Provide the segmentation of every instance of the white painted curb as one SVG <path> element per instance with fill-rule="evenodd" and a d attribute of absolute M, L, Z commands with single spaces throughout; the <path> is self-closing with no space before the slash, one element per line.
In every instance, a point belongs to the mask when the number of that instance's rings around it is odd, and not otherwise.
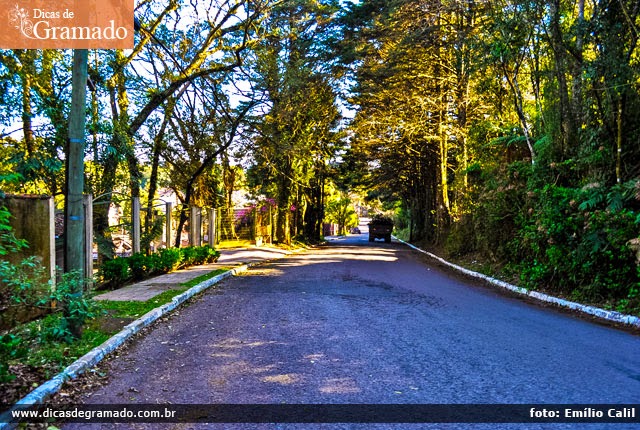
<path fill-rule="evenodd" d="M 630 315 L 569 301 L 535 291 L 513 285 L 508 283 L 468 269 L 452 263 L 434 254 L 419 248 L 409 243 L 394 237 L 395 239 L 411 248 L 429 256 L 443 264 L 469 276 L 483 280 L 491 284 L 519 294 L 531 297 L 541 301 L 555 304 L 559 306 L 578 311 L 610 321 L 638 327 L 640 327 L 640 317 Z"/>
<path fill-rule="evenodd" d="M 263 260 L 242 265 L 202 282 L 174 297 L 172 301 L 152 310 L 126 326 L 119 332 L 99 346 L 93 349 L 70 365 L 57 375 L 32 391 L 28 395 L 17 401 L 15 406 L 0 415 L 0 430 L 14 429 L 19 423 L 11 422 L 11 412 L 15 410 L 18 405 L 29 405 L 42 404 L 50 396 L 56 393 L 66 381 L 76 378 L 85 371 L 98 363 L 108 354 L 116 349 L 142 329 L 173 310 L 190 298 L 226 278 L 245 271 L 252 266 L 265 263 L 272 260 Z"/>

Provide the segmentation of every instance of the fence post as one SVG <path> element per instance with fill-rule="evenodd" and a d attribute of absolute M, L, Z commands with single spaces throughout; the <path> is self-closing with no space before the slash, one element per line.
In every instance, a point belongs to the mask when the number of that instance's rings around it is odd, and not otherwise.
<path fill-rule="evenodd" d="M 217 216 L 216 218 L 217 211 L 215 208 L 211 208 L 207 211 L 209 212 L 208 216 L 209 220 L 208 229 L 208 243 L 210 247 L 214 248 L 216 244 L 216 233 L 217 231 L 216 226 Z"/>
<path fill-rule="evenodd" d="M 140 233 L 141 229 L 140 218 L 140 201 L 139 197 L 133 197 L 132 202 L 132 253 L 140 253 Z"/>
<path fill-rule="evenodd" d="M 189 231 L 189 241 L 191 246 L 201 246 L 201 235 L 202 225 L 201 212 L 200 208 L 195 206 L 191 206 L 190 210 Z"/>
<path fill-rule="evenodd" d="M 83 196 L 84 216 L 84 244 L 85 248 L 84 259 L 84 274 L 88 289 L 91 288 L 93 279 L 93 199 L 92 194 L 86 194 Z"/>
<path fill-rule="evenodd" d="M 165 227 L 165 232 L 166 236 L 165 245 L 166 249 L 171 247 L 172 227 L 172 202 L 165 202 L 165 216 L 166 220 Z"/>

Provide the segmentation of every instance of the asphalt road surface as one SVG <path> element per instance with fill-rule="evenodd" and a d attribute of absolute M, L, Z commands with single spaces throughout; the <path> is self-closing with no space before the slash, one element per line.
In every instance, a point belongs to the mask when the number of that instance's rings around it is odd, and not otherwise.
<path fill-rule="evenodd" d="M 258 404 L 597 404 L 640 404 L 640 337 L 513 298 L 446 273 L 401 243 L 369 243 L 364 233 L 333 241 L 330 245 L 258 267 L 241 276 L 228 279 L 136 341 L 109 364 L 110 382 L 88 397 L 87 403 Z M 639 429 L 640 424 L 461 424 L 186 424 L 119 424 L 116 428 L 317 429 L 539 429 Z M 65 428 L 92 428 L 85 425 L 68 424 Z"/>

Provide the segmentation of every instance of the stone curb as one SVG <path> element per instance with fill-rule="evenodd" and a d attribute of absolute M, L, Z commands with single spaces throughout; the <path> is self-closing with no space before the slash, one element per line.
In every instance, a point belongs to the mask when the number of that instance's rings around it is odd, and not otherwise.
<path fill-rule="evenodd" d="M 574 310 L 606 320 L 631 326 L 640 327 L 640 317 L 603 309 L 566 300 L 535 291 L 529 290 L 525 288 L 516 286 L 480 273 L 473 271 L 452 263 L 434 254 L 419 248 L 409 243 L 394 237 L 395 239 L 411 248 L 429 256 L 443 264 L 471 277 L 484 280 L 492 285 L 497 286 L 522 295 L 528 296 L 541 301 L 555 304 L 562 307 Z"/>
<path fill-rule="evenodd" d="M 66 381 L 74 379 L 88 369 L 99 363 L 105 356 L 119 347 L 126 341 L 142 329 L 173 310 L 190 298 L 214 285 L 224 279 L 245 271 L 249 268 L 261 264 L 265 264 L 291 254 L 304 251 L 306 247 L 287 252 L 281 257 L 248 263 L 238 266 L 230 270 L 200 283 L 173 298 L 172 301 L 150 311 L 138 319 L 129 324 L 102 344 L 96 347 L 67 367 L 60 373 L 39 386 L 17 402 L 13 407 L 0 415 L 0 430 L 14 429 L 20 422 L 11 422 L 11 412 L 16 410 L 18 406 L 41 404 L 50 396 L 56 393 Z"/>

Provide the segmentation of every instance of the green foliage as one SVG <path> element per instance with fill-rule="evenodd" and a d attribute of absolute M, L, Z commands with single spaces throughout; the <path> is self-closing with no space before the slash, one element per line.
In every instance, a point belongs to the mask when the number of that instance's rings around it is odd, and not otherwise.
<path fill-rule="evenodd" d="M 220 253 L 212 247 L 206 245 L 198 248 L 197 257 L 197 264 L 203 264 L 212 263 L 216 261 L 220 257 Z"/>
<path fill-rule="evenodd" d="M 121 258 L 118 257 L 104 262 L 100 268 L 100 276 L 103 281 L 104 282 L 109 285 L 117 286 L 125 282 L 129 277 L 130 269 L 129 264 L 126 258 Z"/>
<path fill-rule="evenodd" d="M 543 286 L 582 300 L 601 302 L 626 300 L 626 307 L 638 307 L 637 291 L 640 280 L 634 255 L 629 244 L 631 240 L 640 236 L 640 230 L 635 220 L 636 214 L 626 206 L 630 201 L 621 190 L 629 188 L 629 184 L 611 187 L 607 190 L 600 186 L 592 184 L 580 189 L 566 188 L 549 185 L 535 195 L 535 209 L 530 216 L 522 218 L 522 223 L 516 239 L 512 244 L 521 260 L 521 279 L 525 285 L 533 288 Z"/>
<path fill-rule="evenodd" d="M 271 196 L 275 199 L 277 214 L 273 234 L 275 242 L 290 245 L 292 236 L 296 231 L 310 241 L 320 240 L 323 211 L 323 184 L 329 176 L 328 162 L 337 152 L 339 138 L 336 132 L 340 115 L 336 100 L 336 89 L 326 61 L 328 52 L 320 41 L 327 39 L 337 3 L 304 1 L 277 3 L 265 19 L 264 27 L 272 35 L 255 46 L 254 87 L 265 89 L 264 96 L 269 107 L 267 113 L 258 111 L 252 130 L 254 135 L 252 148 L 253 164 L 248 175 L 249 183 L 255 187 L 256 193 Z M 306 207 L 303 211 L 290 209 L 302 207 L 303 201 Z"/>
<path fill-rule="evenodd" d="M 38 329 L 33 331 L 40 335 L 31 342 L 32 347 L 25 361 L 26 364 L 34 366 L 43 366 L 55 374 L 74 361 L 81 357 L 95 347 L 100 345 L 110 338 L 110 334 L 96 328 L 91 324 L 84 328 L 81 337 L 75 339 L 71 342 L 59 342 L 48 337 L 46 334 L 59 325 L 59 321 L 60 316 L 56 314 L 46 318 L 38 324 Z"/>
<path fill-rule="evenodd" d="M 483 171 L 484 185 L 479 189 L 473 211 L 463 216 L 453 224 L 447 236 L 445 248 L 448 255 L 459 256 L 476 252 L 519 273 L 521 284 L 528 288 L 540 288 L 578 300 L 595 303 L 617 303 L 616 308 L 631 311 L 640 311 L 638 265 L 631 245 L 640 235 L 640 226 L 638 222 L 638 181 L 607 186 L 599 183 L 590 183 L 580 188 L 546 184 L 540 179 L 548 174 L 548 170 L 515 163 L 504 169 Z"/>
<path fill-rule="evenodd" d="M 15 376 L 9 372 L 9 360 L 21 358 L 27 355 L 27 350 L 24 346 L 21 337 L 11 334 L 6 334 L 0 337 L 0 383 L 8 382 L 16 378 Z"/>
<path fill-rule="evenodd" d="M 183 248 L 179 248 L 182 254 L 182 262 L 183 266 L 189 266 L 193 265 L 200 264 L 196 262 L 199 260 L 198 255 L 198 248 L 191 246 Z"/>
<path fill-rule="evenodd" d="M 344 15 L 344 60 L 353 70 L 352 102 L 358 107 L 350 126 L 352 150 L 345 158 L 349 169 L 357 167 L 361 185 L 376 192 L 383 204 L 401 200 L 408 210 L 413 240 L 444 243 L 447 254 L 461 256 L 471 253 L 499 268 L 516 269 L 527 286 L 626 309 L 639 309 L 637 260 L 640 220 L 640 186 L 637 180 L 640 165 L 639 126 L 640 94 L 634 84 L 640 77 L 633 52 L 636 31 L 633 22 L 616 19 L 627 12 L 624 1 L 603 9 L 584 10 L 585 16 L 570 3 L 529 2 L 468 4 L 450 2 L 445 9 L 428 3 L 384 3 L 365 0 L 349 8 Z M 469 20 L 470 14 L 482 20 Z"/>
<path fill-rule="evenodd" d="M 477 251 L 487 256 L 493 261 L 509 261 L 513 256 L 513 250 L 510 246 L 510 242 L 516 233 L 518 226 L 518 219 L 525 208 L 529 197 L 526 188 L 527 179 L 531 174 L 531 164 L 518 162 L 495 170 L 487 169 L 482 173 L 484 186 L 479 192 L 472 213 L 464 217 L 461 225 L 454 224 L 451 230 L 455 235 L 446 241 L 447 247 L 454 253 L 459 254 L 466 251 Z"/>
<path fill-rule="evenodd" d="M 44 308 L 48 307 L 50 303 L 49 298 L 49 293 L 51 289 L 47 273 L 34 256 L 21 261 L 17 264 L 13 264 L 6 261 L 0 261 L 0 284 L 3 288 L 3 295 L 10 298 L 12 305 L 22 304 L 23 305 Z"/>
<path fill-rule="evenodd" d="M 141 249 L 148 249 L 152 241 L 161 236 L 164 228 L 165 222 L 165 216 L 156 216 L 147 224 L 145 229 L 140 240 Z"/>
<path fill-rule="evenodd" d="M 83 295 L 84 280 L 80 278 L 78 274 L 74 272 L 65 273 L 61 275 L 54 285 L 47 278 L 44 268 L 32 258 L 23 261 L 21 265 L 13 267 L 7 270 L 6 266 L 2 267 L 2 280 L 8 286 L 12 300 L 15 304 L 27 308 L 37 308 L 56 313 L 61 313 L 62 317 L 58 321 L 58 325 L 54 327 L 46 334 L 47 339 L 69 342 L 77 335 L 74 331 L 83 325 L 85 321 L 96 316 L 96 308 L 94 302 Z"/>
<path fill-rule="evenodd" d="M 193 246 L 182 248 L 164 248 L 155 254 L 134 253 L 129 257 L 113 259 L 105 262 L 101 268 L 100 275 L 103 282 L 109 287 L 117 287 L 131 280 L 138 281 L 149 277 L 157 273 L 168 273 L 179 268 L 215 262 L 219 257 L 220 253 L 210 246 L 206 245 L 197 247 Z"/>
<path fill-rule="evenodd" d="M 0 256 L 5 255 L 11 252 L 15 252 L 28 246 L 25 240 L 18 239 L 14 236 L 12 227 L 10 225 L 10 219 L 11 215 L 7 208 L 3 206 L 0 206 Z"/>
<path fill-rule="evenodd" d="M 149 276 L 156 268 L 155 264 L 157 263 L 156 259 L 149 255 L 142 253 L 135 253 L 128 257 L 126 259 L 130 270 L 131 276 L 134 281 L 141 280 Z"/>
<path fill-rule="evenodd" d="M 51 323 L 44 325 L 44 329 L 39 330 L 39 337 L 42 342 L 73 342 L 79 335 L 79 329 L 90 319 L 97 315 L 97 309 L 94 302 L 82 294 L 84 282 L 76 273 L 66 273 L 61 275 L 54 285 L 48 277 L 48 273 L 35 257 L 25 259 L 16 265 L 0 260 L 0 277 L 2 288 L 2 295 L 8 298 L 10 305 L 28 311 L 38 309 L 48 314 L 43 320 Z M 28 347 L 26 339 L 33 336 L 24 336 L 13 333 L 6 333 L 0 340 L 0 383 L 9 381 L 14 378 L 9 372 L 9 361 L 23 358 Z"/>
<path fill-rule="evenodd" d="M 157 269 L 164 273 L 170 272 L 177 269 L 180 265 L 182 261 L 182 253 L 179 248 L 163 248 L 158 252 L 159 258 Z"/>
<path fill-rule="evenodd" d="M 345 235 L 350 227 L 354 227 L 358 225 L 358 219 L 351 200 L 348 196 L 338 198 L 334 199 L 329 202 L 326 207 L 325 212 L 326 219 L 330 222 L 338 224 L 339 228 L 338 234 Z"/>
<path fill-rule="evenodd" d="M 61 311 L 63 316 L 56 338 L 69 342 L 74 337 L 78 334 L 73 332 L 75 329 L 84 325 L 86 321 L 95 318 L 98 314 L 98 309 L 94 301 L 90 299 L 83 293 L 85 280 L 80 277 L 78 273 L 72 272 L 61 274 L 50 294 L 50 301 L 55 304 L 56 311 Z"/>
<path fill-rule="evenodd" d="M 463 215 L 459 221 L 453 224 L 446 238 L 444 248 L 447 255 L 458 257 L 475 251 L 475 237 L 476 231 L 474 228 L 473 217 L 470 215 Z"/>
<path fill-rule="evenodd" d="M 61 341 L 59 337 L 54 336 L 64 317 L 61 313 L 54 313 L 37 320 L 23 324 L 13 329 L 11 336 L 20 338 L 20 343 L 16 346 L 27 351 L 26 355 L 19 351 L 14 357 L 7 357 L 7 361 L 18 361 L 23 364 L 40 368 L 47 377 L 52 377 L 65 367 L 85 354 L 93 348 L 101 344 L 109 338 L 109 334 L 96 328 L 96 320 L 87 322 L 81 336 L 68 341 Z"/>

